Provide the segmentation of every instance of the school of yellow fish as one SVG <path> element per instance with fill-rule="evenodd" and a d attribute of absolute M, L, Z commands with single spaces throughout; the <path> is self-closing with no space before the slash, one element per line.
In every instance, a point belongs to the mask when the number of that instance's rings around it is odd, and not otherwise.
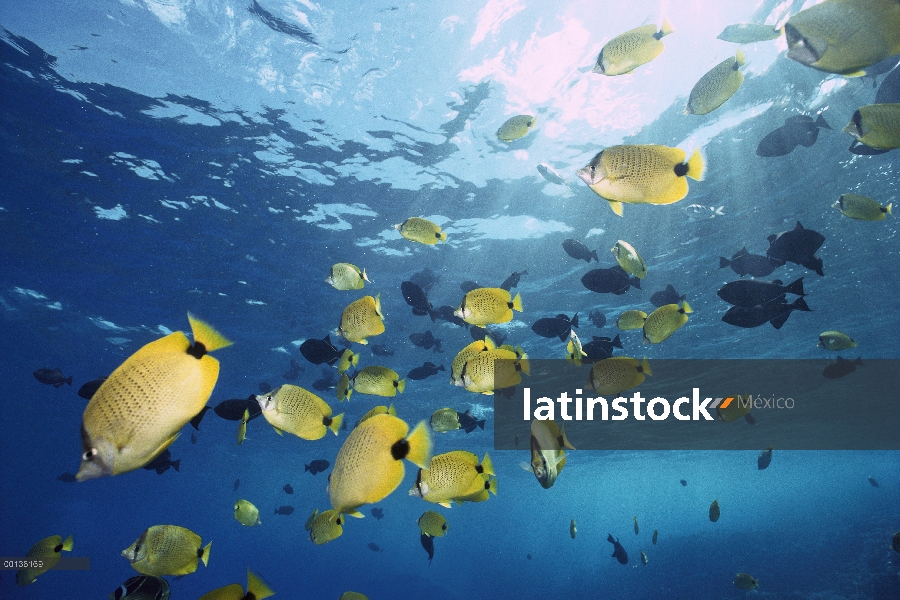
<path fill-rule="evenodd" d="M 187 423 L 205 407 L 219 376 L 219 362 L 209 354 L 232 344 L 209 324 L 188 314 L 193 341 L 179 331 L 145 345 L 123 362 L 98 389 L 84 410 L 80 433 L 83 446 L 78 481 L 124 474 L 147 465 L 169 447 Z M 411 428 L 391 405 L 373 407 L 347 435 L 334 460 L 326 488 L 331 508 L 311 513 L 305 528 L 311 541 L 320 546 L 341 537 L 347 517 L 363 518 L 360 509 L 392 494 L 405 478 L 405 460 L 418 468 L 409 495 L 441 507 L 486 501 L 498 492 L 498 478 L 488 454 L 481 458 L 463 448 L 434 455 L 431 430 L 424 420 Z M 753 24 L 731 26 L 720 38 L 744 43 L 786 36 L 789 58 L 824 72 L 853 76 L 886 57 L 900 53 L 900 5 L 894 0 L 827 0 L 793 15 L 780 30 Z M 682 149 L 651 144 L 614 146 L 601 149 L 577 175 L 621 217 L 624 203 L 665 205 L 678 202 L 689 194 L 687 178 L 703 180 L 707 167 L 698 147 L 689 155 Z M 163 576 L 185 576 L 208 564 L 212 543 L 191 530 L 171 523 L 149 527 L 121 554 L 142 577 L 126 582 L 117 598 L 138 598 L 149 589 L 169 590 Z M 452 362 L 449 384 L 481 395 L 518 384 L 529 374 L 529 359 L 521 346 L 497 345 L 487 336 L 462 348 Z M 306 440 L 318 440 L 330 432 L 339 436 L 343 419 L 322 398 L 297 385 L 285 384 L 256 398 L 264 418 L 280 436 L 285 432 Z M 664 52 L 662 38 L 676 31 L 666 19 L 661 26 L 645 25 L 612 38 L 600 52 L 592 72 L 609 77 L 631 73 Z M 552 487 L 567 463 L 566 450 L 574 450 L 562 426 L 549 419 L 531 422 L 530 462 L 525 465 L 544 489 Z M 394 397 L 405 392 L 406 382 L 393 369 L 369 364 L 350 377 L 344 372 L 358 364 L 359 355 L 348 349 L 340 359 L 336 399 L 341 402 L 367 395 Z M 740 50 L 705 74 L 692 89 L 685 112 L 699 116 L 714 111 L 738 91 L 743 81 L 744 53 Z M 467 292 L 453 315 L 476 327 L 509 322 L 524 310 L 522 296 L 503 289 L 481 287 Z M 900 104 L 860 106 L 844 131 L 873 149 L 900 148 Z M 647 359 L 617 356 L 594 362 L 585 386 L 602 395 L 614 395 L 640 385 L 653 372 Z M 615 324 L 622 330 L 642 329 L 644 343 L 660 344 L 686 324 L 693 309 L 683 300 L 646 313 L 635 310 L 622 312 Z M 337 334 L 358 345 L 385 332 L 385 318 L 378 293 L 354 299 L 336 316 Z M 394 227 L 404 239 L 429 246 L 447 241 L 447 233 L 428 219 L 412 217 Z M 850 219 L 883 220 L 892 210 L 866 197 L 847 193 L 834 206 Z M 335 289 L 352 292 L 373 284 L 365 270 L 349 263 L 335 263 L 325 281 Z M 246 587 L 235 583 L 209 592 L 201 600 L 268 597 L 275 593 L 250 570 Z M 648 266 L 631 243 L 619 239 L 611 251 L 621 268 L 639 279 L 647 275 Z M 495 136 L 508 144 L 534 131 L 538 118 L 519 114 L 502 123 Z M 56 560 L 73 546 L 73 539 L 54 535 L 36 543 L 28 555 Z M 446 536 L 449 527 L 443 514 L 428 510 L 416 521 L 424 537 Z M 241 498 L 233 506 L 234 518 L 246 528 L 261 525 L 258 508 L 249 501 Z M 432 419 L 433 430 L 444 432 L 460 428 L 458 414 L 443 408 Z M 823 348 L 842 349 L 857 345 L 844 333 L 826 330 L 819 339 Z M 578 337 L 572 332 L 566 344 L 566 357 L 579 366 L 586 355 Z M 18 585 L 32 584 L 46 569 L 25 569 L 17 573 Z M 740 572 L 733 582 L 742 591 L 759 587 L 756 578 Z M 249 416 L 246 410 L 239 429 L 238 444 L 245 442 Z M 736 407 L 719 415 L 726 422 L 744 415 Z M 710 522 L 721 518 L 717 499 L 709 507 Z M 859 26 L 849 28 L 844 20 L 851 9 Z M 366 598 L 362 594 L 347 591 L 341 598 Z M 576 522 L 572 519 L 568 530 L 575 540 Z"/>

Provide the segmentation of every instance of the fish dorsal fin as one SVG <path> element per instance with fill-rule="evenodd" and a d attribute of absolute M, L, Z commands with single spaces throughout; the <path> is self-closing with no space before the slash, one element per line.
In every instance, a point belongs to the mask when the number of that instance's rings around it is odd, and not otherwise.
<path fill-rule="evenodd" d="M 794 232 L 795 231 L 803 230 L 804 229 L 802 225 L 798 220 L 794 228 Z"/>

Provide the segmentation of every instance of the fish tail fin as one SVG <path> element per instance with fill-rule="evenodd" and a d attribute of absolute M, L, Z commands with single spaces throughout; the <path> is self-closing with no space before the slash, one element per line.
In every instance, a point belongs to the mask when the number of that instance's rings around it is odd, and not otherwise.
<path fill-rule="evenodd" d="M 486 421 L 487 420 L 479 420 L 481 421 L 476 421 L 476 425 L 482 429 L 483 431 Z"/>
<path fill-rule="evenodd" d="M 187 313 L 193 334 L 194 342 L 203 344 L 207 353 L 217 349 L 229 346 L 233 343 L 219 333 L 208 324 L 201 320 L 196 318 L 191 313 Z"/>
<path fill-rule="evenodd" d="M 404 389 L 405 389 L 406 381 L 405 379 L 400 379 L 397 383 L 396 387 L 399 393 L 403 393 Z"/>
<path fill-rule="evenodd" d="M 892 215 L 892 203 L 889 203 L 885 208 L 885 212 L 889 215 Z"/>
<path fill-rule="evenodd" d="M 484 339 L 485 349 L 488 350 L 493 350 L 496 348 L 496 344 L 490 336 L 486 335 L 485 335 Z"/>
<path fill-rule="evenodd" d="M 825 120 L 820 112 L 817 117 L 815 124 L 816 127 L 821 128 L 832 130 L 832 128 Z"/>
<path fill-rule="evenodd" d="M 490 475 L 496 475 L 493 468 L 492 462 L 487 452 L 486 452 L 482 461 L 481 465 L 483 469 L 483 473 Z"/>
<path fill-rule="evenodd" d="M 446 242 L 447 236 L 447 234 L 442 232 L 438 234 L 437 235 L 438 239 L 443 243 L 444 242 Z"/>
<path fill-rule="evenodd" d="M 262 600 L 275 594 L 276 593 L 256 575 L 248 569 L 248 578 L 247 591 L 249 595 L 258 600 Z"/>
<path fill-rule="evenodd" d="M 522 313 L 523 307 L 521 297 L 518 292 L 515 297 L 512 301 L 512 309 Z"/>
<path fill-rule="evenodd" d="M 73 378 L 74 377 L 70 376 L 64 380 L 70 387 L 72 384 Z M 890 211 L 890 206 L 889 204 L 888 211 L 889 213 Z"/>
<path fill-rule="evenodd" d="M 641 366 L 642 373 L 648 376 L 652 376 L 653 374 L 646 356 L 645 356 L 642 361 Z"/>
<path fill-rule="evenodd" d="M 180 472 L 180 459 L 177 460 L 173 461 L 172 460 L 171 464 L 174 469 L 178 472 Z"/>
<path fill-rule="evenodd" d="M 637 289 L 641 289 L 640 283 L 640 279 L 637 277 L 631 277 L 630 280 L 630 285 L 635 288 Z"/>
<path fill-rule="evenodd" d="M 333 435 L 338 435 L 344 417 L 344 413 L 342 413 L 332 418 L 332 423 L 327 427 L 335 434 Z"/>
<path fill-rule="evenodd" d="M 694 312 L 693 310 L 687 302 L 688 301 L 682 300 L 681 312 L 685 314 L 689 314 Z"/>
<path fill-rule="evenodd" d="M 62 545 L 62 550 L 68 551 L 71 552 L 73 548 L 74 543 L 72 534 L 66 538 Z"/>
<path fill-rule="evenodd" d="M 673 27 L 667 18 L 665 18 L 659 31 L 660 37 L 663 37 L 670 34 L 674 32 L 674 28 Z"/>
<path fill-rule="evenodd" d="M 616 347 L 620 349 L 624 348 L 623 347 L 621 343 L 620 336 L 618 333 L 611 343 L 611 346 Z"/>
<path fill-rule="evenodd" d="M 697 181 L 703 180 L 705 172 L 705 162 L 699 148 L 697 148 L 688 160 L 687 165 L 688 169 L 686 175 Z"/>
<path fill-rule="evenodd" d="M 199 558 L 203 561 L 204 566 L 208 566 L 208 561 L 212 543 L 211 540 L 200 552 Z"/>
<path fill-rule="evenodd" d="M 609 205 L 615 214 L 619 216 L 623 216 L 623 203 L 618 201 L 608 200 Z M 596 258 L 596 251 L 593 252 L 594 258 Z"/>
<path fill-rule="evenodd" d="M 570 322 L 572 327 L 578 327 L 578 313 L 576 313 Z"/>
<path fill-rule="evenodd" d="M 519 369 L 527 375 L 530 375 L 530 362 L 526 355 L 523 355 L 521 359 L 518 362 Z"/>
<path fill-rule="evenodd" d="M 812 310 L 807 304 L 802 297 L 797 299 L 789 306 L 795 310 L 811 312 Z"/>
<path fill-rule="evenodd" d="M 734 70 L 737 70 L 738 68 L 746 63 L 746 55 L 742 50 L 738 49 L 736 52 Z"/>
<path fill-rule="evenodd" d="M 498 492 L 498 478 L 495 476 L 488 481 L 487 489 L 496 496 Z"/>
<path fill-rule="evenodd" d="M 421 468 L 428 468 L 430 464 L 432 449 L 432 439 L 426 421 L 421 421 L 407 438 L 409 446 L 409 451 L 406 458 Z"/>
<path fill-rule="evenodd" d="M 776 330 L 781 328 L 789 317 L 791 311 L 788 310 L 769 321 Z"/>
<path fill-rule="evenodd" d="M 720 257 L 719 262 L 720 260 L 720 264 L 719 268 L 725 268 L 731 265 L 731 261 L 729 259 L 722 257 Z"/>
<path fill-rule="evenodd" d="M 372 281 L 368 278 L 365 267 L 364 269 L 363 267 L 362 275 L 362 279 L 369 283 L 372 283 Z"/>
<path fill-rule="evenodd" d="M 802 277 L 789 284 L 785 289 L 785 291 L 794 294 L 798 296 L 804 296 L 805 294 L 803 290 L 803 279 Z"/>
<path fill-rule="evenodd" d="M 590 257 L 594 259 L 597 262 L 599 262 L 599 259 L 597 254 L 597 250 L 595 248 L 595 250 L 591 252 Z M 590 259 L 587 261 L 590 262 Z"/>

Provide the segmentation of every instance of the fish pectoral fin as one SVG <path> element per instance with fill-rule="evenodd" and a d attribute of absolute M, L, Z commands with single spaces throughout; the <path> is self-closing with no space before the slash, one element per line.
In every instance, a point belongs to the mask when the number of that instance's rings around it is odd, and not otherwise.
<path fill-rule="evenodd" d="M 619 216 L 623 216 L 623 203 L 616 201 L 608 200 L 610 208 L 612 209 L 615 214 Z"/>
<path fill-rule="evenodd" d="M 445 508 L 452 508 L 452 504 L 449 502 L 440 502 L 439 505 Z"/>
<path fill-rule="evenodd" d="M 531 463 L 524 461 L 522 461 L 518 463 L 521 468 L 526 471 L 530 473 L 533 473 L 533 469 Z"/>

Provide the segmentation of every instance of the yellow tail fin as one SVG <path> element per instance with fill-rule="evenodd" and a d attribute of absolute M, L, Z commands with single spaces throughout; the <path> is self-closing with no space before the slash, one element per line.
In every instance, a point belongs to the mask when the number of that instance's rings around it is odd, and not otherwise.
<path fill-rule="evenodd" d="M 683 300 L 681 304 L 682 304 L 681 311 L 686 314 L 689 314 L 694 312 L 693 310 L 687 302 L 686 300 Z"/>
<path fill-rule="evenodd" d="M 484 457 L 481 464 L 484 473 L 488 475 L 496 475 L 493 469 L 492 463 L 488 454 L 489 453 L 485 453 Z"/>
<path fill-rule="evenodd" d="M 439 238 L 442 243 L 445 242 L 446 242 L 447 236 L 447 234 L 442 232 L 439 234 Z"/>
<path fill-rule="evenodd" d="M 738 49 L 735 58 L 737 66 L 738 68 L 746 63 L 746 55 L 742 50 Z"/>
<path fill-rule="evenodd" d="M 208 566 L 208 561 L 211 548 L 212 542 L 209 542 L 202 550 L 201 559 L 204 565 L 204 566 Z"/>
<path fill-rule="evenodd" d="M 642 363 L 641 362 L 642 373 L 648 376 L 652 376 L 652 372 L 650 366 L 650 365 L 646 357 L 644 357 Z"/>
<path fill-rule="evenodd" d="M 194 317 L 191 313 L 188 313 L 188 317 L 192 330 L 194 341 L 202 343 L 208 353 L 217 349 L 229 346 L 233 343 L 227 339 L 209 325 L 203 321 Z"/>
<path fill-rule="evenodd" d="M 421 468 L 429 468 L 432 452 L 432 441 L 429 428 L 426 421 L 421 421 L 407 438 L 409 445 L 409 452 L 406 458 Z"/>
<path fill-rule="evenodd" d="M 69 535 L 63 543 L 62 546 L 62 550 L 69 551 L 71 552 L 73 548 L 73 536 Z"/>
<path fill-rule="evenodd" d="M 526 354 L 519 360 L 519 364 L 521 371 L 527 375 L 530 375 L 530 364 Z"/>
<path fill-rule="evenodd" d="M 248 569 L 248 583 L 247 588 L 248 596 L 250 595 L 257 600 L 262 600 L 275 594 L 275 592 L 270 588 L 256 575 Z"/>
<path fill-rule="evenodd" d="M 488 489 L 496 496 L 498 491 L 498 479 L 495 475 L 495 477 L 491 478 L 488 485 Z"/>
<path fill-rule="evenodd" d="M 405 389 L 406 379 L 402 379 L 397 382 L 397 386 L 396 386 L 399 393 L 403 393 Z"/>
<path fill-rule="evenodd" d="M 673 27 L 667 18 L 665 18 L 660 29 L 661 37 L 668 35 L 674 32 Z"/>
<path fill-rule="evenodd" d="M 332 422 L 329 428 L 335 435 L 337 435 L 343 421 L 344 416 L 343 412 L 335 417 L 332 418 Z"/>
<path fill-rule="evenodd" d="M 512 302 L 512 307 L 514 311 L 522 312 L 523 310 L 522 301 L 520 295 L 518 292 Z"/>
<path fill-rule="evenodd" d="M 698 147 L 693 153 L 687 163 L 688 169 L 686 176 L 691 177 L 692 179 L 700 181 L 704 178 L 705 170 L 705 162 Z"/>

